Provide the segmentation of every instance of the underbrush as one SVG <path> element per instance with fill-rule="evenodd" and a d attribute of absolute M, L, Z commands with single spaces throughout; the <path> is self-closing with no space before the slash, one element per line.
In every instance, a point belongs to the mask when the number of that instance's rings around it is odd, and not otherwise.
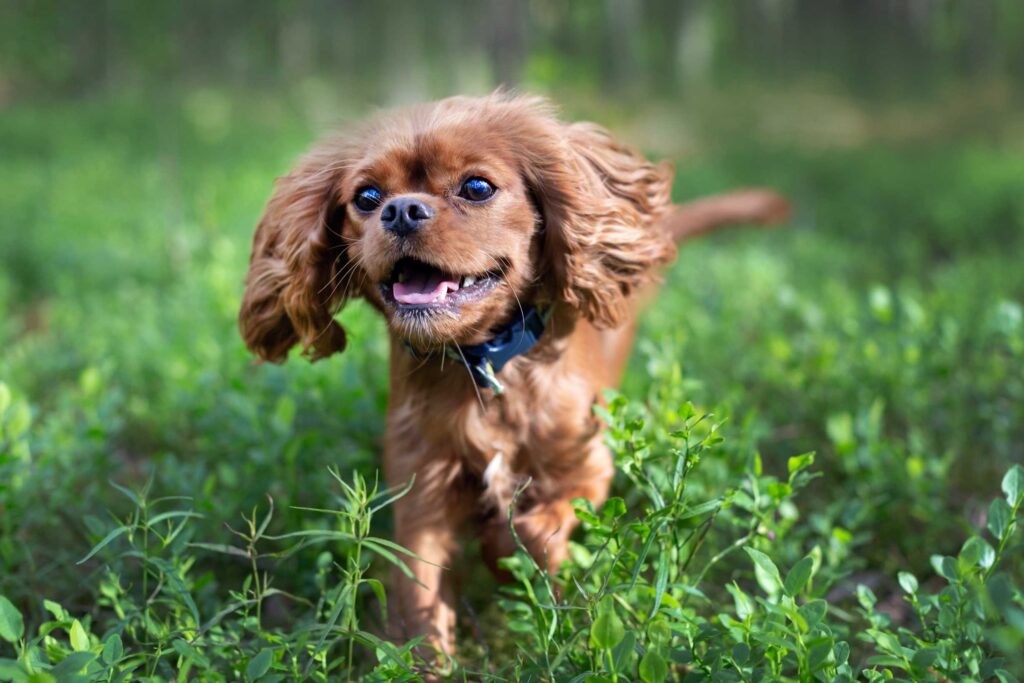
<path fill-rule="evenodd" d="M 1024 596 L 1019 585 L 1022 543 L 1017 533 L 1024 501 L 1024 468 L 1015 465 L 1001 480 L 1002 496 L 990 502 L 985 521 L 954 556 L 932 555 L 933 573 L 923 580 L 904 570 L 896 575 L 904 606 L 880 603 L 874 590 L 851 577 L 841 534 L 807 545 L 793 532 L 800 518 L 799 494 L 816 480 L 813 453 L 792 456 L 780 475 L 766 473 L 759 453 L 747 453 L 730 485 L 703 475 L 706 464 L 722 458 L 720 425 L 688 403 L 663 403 L 655 411 L 615 395 L 602 412 L 621 475 L 620 492 L 597 510 L 581 499 L 576 510 L 585 531 L 571 549 L 571 560 L 550 576 L 522 548 L 502 562 L 515 581 L 498 589 L 503 631 L 483 636 L 483 649 L 463 659 L 423 660 L 416 641 L 394 644 L 381 637 L 388 596 L 378 570 L 417 561 L 398 545 L 372 534 L 374 516 L 406 491 L 383 491 L 357 474 L 349 481 L 331 470 L 339 491 L 332 509 L 301 509 L 314 522 L 309 528 L 276 535 L 267 533 L 275 512 L 272 499 L 231 527 L 232 543 L 210 543 L 197 538 L 191 521 L 200 516 L 186 497 L 152 497 L 148 486 L 136 491 L 112 484 L 133 506 L 79 562 L 94 562 L 99 595 L 95 608 L 77 615 L 56 601 L 44 600 L 45 619 L 27 630 L 21 612 L 0 595 L 0 634 L 14 658 L 0 659 L 0 679 L 18 682 L 159 680 L 417 680 L 423 672 L 439 671 L 455 680 L 574 681 L 747 681 L 1018 680 L 1024 661 Z M 210 555 L 236 559 L 240 581 L 227 589 L 202 568 Z M 4 452 L 13 452 L 24 421 L 2 394 Z M 276 588 L 276 575 L 308 566 L 303 596 Z M 500 646 L 506 629 L 515 647 Z"/>
<path fill-rule="evenodd" d="M 463 585 L 457 661 L 422 662 L 407 644 L 384 641 L 388 570 L 404 553 L 390 545 L 389 491 L 374 481 L 386 402 L 387 341 L 379 320 L 357 301 L 342 312 L 351 348 L 323 362 L 253 367 L 234 326 L 251 233 L 272 183 L 342 104 L 322 96 L 305 111 L 291 100 L 203 88 L 150 100 L 128 94 L 74 103 L 11 105 L 0 119 L 0 137 L 11 142 L 0 161 L 0 590 L 0 680 L 316 678 L 401 679 L 438 665 L 455 680 L 636 679 L 801 680 L 888 676 L 912 680 L 1009 680 L 1024 677 L 1020 586 L 1024 576 L 1015 488 L 1024 454 L 1024 276 L 1018 262 L 1024 238 L 1023 166 L 1010 135 L 998 142 L 953 136 L 926 144 L 811 150 L 744 138 L 707 138 L 707 148 L 680 167 L 677 198 L 753 183 L 779 187 L 796 202 L 793 225 L 770 233 L 743 230 L 687 244 L 643 324 L 622 392 L 605 414 L 620 470 L 610 502 L 598 511 L 584 507 L 570 562 L 550 579 L 521 553 L 509 561 L 518 582 L 499 589 L 471 557 L 452 568 Z"/>

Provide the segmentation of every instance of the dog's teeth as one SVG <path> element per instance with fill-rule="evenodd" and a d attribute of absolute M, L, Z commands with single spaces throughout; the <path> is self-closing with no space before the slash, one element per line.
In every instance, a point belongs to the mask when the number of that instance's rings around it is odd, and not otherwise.
<path fill-rule="evenodd" d="M 446 300 L 447 295 L 448 291 L 447 288 L 443 288 L 441 292 L 438 296 L 434 301 L 438 302 L 442 302 Z"/>
<path fill-rule="evenodd" d="M 473 276 L 466 276 L 463 278 L 462 287 L 468 287 L 474 285 L 476 282 L 476 278 Z"/>

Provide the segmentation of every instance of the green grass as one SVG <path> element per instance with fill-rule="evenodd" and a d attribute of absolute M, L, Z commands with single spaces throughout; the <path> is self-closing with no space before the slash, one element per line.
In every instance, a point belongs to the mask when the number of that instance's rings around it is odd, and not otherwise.
<path fill-rule="evenodd" d="M 588 512 L 571 562 L 551 584 L 521 555 L 510 561 L 519 582 L 497 594 L 485 571 L 463 562 L 460 657 L 447 668 L 458 679 L 659 680 L 663 666 L 671 680 L 875 680 L 884 672 L 913 680 L 1013 680 L 1024 675 L 1024 552 L 1012 518 L 1020 515 L 1012 466 L 1024 461 L 1024 203 L 1020 141 L 953 135 L 928 142 L 808 148 L 769 139 L 720 137 L 680 167 L 677 198 L 753 183 L 777 185 L 799 208 L 792 226 L 774 232 L 732 232 L 686 246 L 644 324 L 620 400 L 607 415 L 620 468 L 614 504 Z M 315 365 L 254 366 L 234 324 L 252 231 L 272 182 L 337 113 L 336 103 L 197 89 L 180 97 L 109 96 L 81 102 L 11 106 L 0 121 L 0 490 L 0 680 L 79 680 L 355 677 L 384 681 L 410 675 L 414 654 L 384 641 L 380 604 L 389 561 L 387 508 L 372 514 L 374 484 L 386 397 L 387 347 L 381 323 L 359 303 L 344 310 L 351 350 Z M 601 120 L 600 110 L 573 111 Z"/>

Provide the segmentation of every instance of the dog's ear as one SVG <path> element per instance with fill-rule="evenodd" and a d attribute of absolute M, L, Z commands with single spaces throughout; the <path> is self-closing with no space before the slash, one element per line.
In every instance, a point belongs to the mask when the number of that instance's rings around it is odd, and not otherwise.
<path fill-rule="evenodd" d="M 348 296 L 345 247 L 341 236 L 344 208 L 337 198 L 346 164 L 340 141 L 327 141 L 306 154 L 290 173 L 278 180 L 255 233 L 244 295 L 239 316 L 239 326 L 247 347 L 265 361 L 282 362 L 293 345 L 300 344 L 306 357 L 315 360 L 342 351 L 346 343 L 345 332 L 333 318 Z"/>
<path fill-rule="evenodd" d="M 542 267 L 543 277 L 553 285 L 552 298 L 566 302 L 599 327 L 613 327 L 621 322 L 628 308 L 628 297 L 656 274 L 657 268 L 675 257 L 675 246 L 668 232 L 660 230 L 657 224 L 669 207 L 673 168 L 669 163 L 653 164 L 635 151 L 616 142 L 603 128 L 589 123 L 565 125 L 549 119 L 548 135 L 534 135 L 533 140 L 548 149 L 536 149 L 528 166 L 535 176 L 527 179 L 541 211 L 544 224 Z"/>

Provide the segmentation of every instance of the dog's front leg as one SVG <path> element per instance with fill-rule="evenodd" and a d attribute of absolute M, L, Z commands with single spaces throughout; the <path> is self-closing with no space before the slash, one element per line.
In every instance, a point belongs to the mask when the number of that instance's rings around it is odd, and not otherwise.
<path fill-rule="evenodd" d="M 416 555 L 420 559 L 403 558 L 414 579 L 396 567 L 392 574 L 391 627 L 396 636 L 403 639 L 425 636 L 425 642 L 444 653 L 453 652 L 454 608 L 448 574 L 451 560 L 456 550 L 456 533 L 464 516 L 462 494 L 451 485 L 456 465 L 454 459 L 407 450 L 389 449 L 386 465 L 389 483 L 396 487 L 414 481 L 411 491 L 394 503 L 395 539 L 397 543 Z"/>
<path fill-rule="evenodd" d="M 598 436 L 580 450 L 582 454 L 572 453 L 556 459 L 560 469 L 548 475 L 546 484 L 541 484 L 532 505 L 515 513 L 512 523 L 521 542 L 540 567 L 554 573 L 568 556 L 568 540 L 578 523 L 572 499 L 585 498 L 598 508 L 605 501 L 614 474 L 613 459 L 610 451 Z M 513 554 L 517 548 L 509 531 L 506 509 L 500 512 L 482 530 L 484 558 L 490 568 L 502 579 L 510 578 L 497 568 L 499 559 Z"/>

